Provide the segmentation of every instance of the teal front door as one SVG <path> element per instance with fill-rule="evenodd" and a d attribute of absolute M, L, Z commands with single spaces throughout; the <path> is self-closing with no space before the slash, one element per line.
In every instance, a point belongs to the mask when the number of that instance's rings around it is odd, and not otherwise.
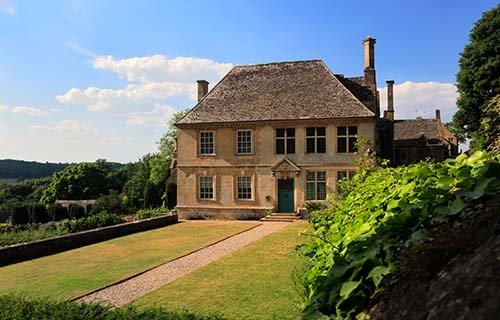
<path fill-rule="evenodd" d="M 278 179 L 278 209 L 279 213 L 290 213 L 294 212 L 293 207 L 294 209 L 294 179 Z"/>

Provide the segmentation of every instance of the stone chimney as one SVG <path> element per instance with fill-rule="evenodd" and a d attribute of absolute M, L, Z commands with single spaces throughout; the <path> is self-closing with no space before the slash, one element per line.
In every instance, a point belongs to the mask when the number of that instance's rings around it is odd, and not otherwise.
<path fill-rule="evenodd" d="M 209 82 L 205 80 L 197 80 L 198 86 L 198 102 L 202 100 L 204 96 L 208 93 L 208 88 Z"/>
<path fill-rule="evenodd" d="M 376 40 L 370 36 L 363 40 L 364 50 L 364 78 L 365 86 L 369 87 L 375 93 L 377 89 L 376 85 L 375 64 L 375 46 Z"/>
<path fill-rule="evenodd" d="M 440 124 L 441 122 L 441 116 L 440 111 L 441 110 L 437 109 L 435 111 L 435 120 L 437 120 Z"/>
<path fill-rule="evenodd" d="M 387 110 L 385 114 L 385 117 L 390 120 L 394 121 L 394 107 L 393 94 L 393 90 L 394 80 L 388 80 L 386 81 L 387 87 Z"/>

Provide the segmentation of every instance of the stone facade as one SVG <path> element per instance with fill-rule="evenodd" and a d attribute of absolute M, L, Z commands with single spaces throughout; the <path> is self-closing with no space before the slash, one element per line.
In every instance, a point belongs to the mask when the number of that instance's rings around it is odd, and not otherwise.
<path fill-rule="evenodd" d="M 295 213 L 306 203 L 306 172 L 325 172 L 326 193 L 336 192 L 339 173 L 353 171 L 357 168 L 352 163 L 356 156 L 354 153 L 339 153 L 337 149 L 337 138 L 338 127 L 353 126 L 357 127 L 357 135 L 374 141 L 375 121 L 360 119 L 347 121 L 295 121 L 287 123 L 271 123 L 255 125 L 242 123 L 229 127 L 207 127 L 196 129 L 178 129 L 177 167 L 178 187 L 178 201 L 177 210 L 179 217 L 184 218 L 192 214 L 201 214 L 205 212 L 215 214 L 220 218 L 232 218 L 237 212 L 248 211 L 266 213 L 270 211 L 279 213 L 279 180 L 292 180 L 294 185 L 292 205 Z M 326 128 L 326 149 L 324 153 L 306 153 L 306 128 L 319 128 Z M 285 154 L 276 153 L 276 128 L 295 128 L 295 154 Z M 215 133 L 215 155 L 199 155 L 199 139 L 200 131 L 210 130 Z M 242 129 L 251 130 L 252 142 L 252 153 L 247 155 L 237 155 L 237 132 Z M 205 200 L 200 198 L 199 178 L 203 176 L 213 176 L 214 194 L 213 199 Z M 239 199 L 237 181 L 238 177 L 251 177 L 251 199 Z"/>

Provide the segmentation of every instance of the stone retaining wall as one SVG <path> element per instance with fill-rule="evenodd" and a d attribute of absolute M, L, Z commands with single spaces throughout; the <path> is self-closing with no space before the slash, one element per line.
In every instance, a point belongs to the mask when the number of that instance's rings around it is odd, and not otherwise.
<path fill-rule="evenodd" d="M 12 245 L 0 248 L 0 266 L 3 266 L 44 256 L 88 245 L 118 237 L 134 233 L 162 227 L 179 222 L 176 214 L 171 216 L 164 216 L 126 223 L 95 229 L 80 232 L 36 241 Z"/>

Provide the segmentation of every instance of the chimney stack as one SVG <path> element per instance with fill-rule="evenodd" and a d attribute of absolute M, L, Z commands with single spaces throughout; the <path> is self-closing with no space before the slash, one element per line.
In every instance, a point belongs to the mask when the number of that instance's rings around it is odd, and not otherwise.
<path fill-rule="evenodd" d="M 208 92 L 208 88 L 209 82 L 205 80 L 197 80 L 198 86 L 198 101 L 199 103 Z"/>
<path fill-rule="evenodd" d="M 376 92 L 376 87 L 375 64 L 375 46 L 376 40 L 370 36 L 363 40 L 364 50 L 364 79 L 365 85 L 371 88 L 373 92 Z"/>
<path fill-rule="evenodd" d="M 441 123 L 441 116 L 440 111 L 441 110 L 437 109 L 435 111 L 435 119 L 439 122 Z"/>
<path fill-rule="evenodd" d="M 393 90 L 394 80 L 388 80 L 386 81 L 387 87 L 387 107 L 386 118 L 390 120 L 394 121 L 394 107 L 393 94 Z"/>

